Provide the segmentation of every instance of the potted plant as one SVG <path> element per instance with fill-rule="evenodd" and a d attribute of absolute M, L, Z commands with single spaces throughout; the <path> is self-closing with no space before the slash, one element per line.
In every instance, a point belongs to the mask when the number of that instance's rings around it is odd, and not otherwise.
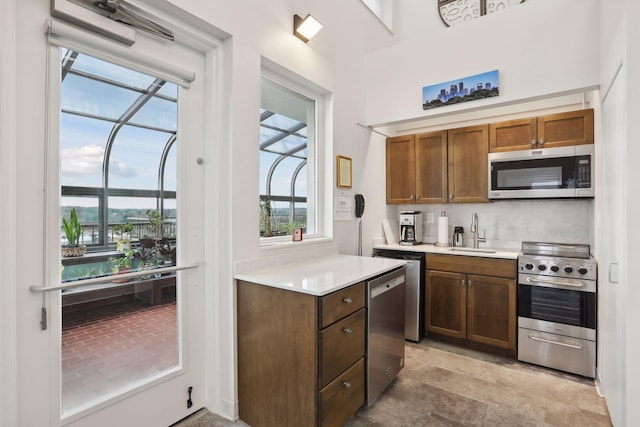
<path fill-rule="evenodd" d="M 80 245 L 80 239 L 82 235 L 82 227 L 77 215 L 75 208 L 73 208 L 70 213 L 69 221 L 64 217 L 62 223 L 63 229 L 67 239 L 67 245 L 63 245 L 61 249 L 62 255 L 64 257 L 75 257 L 84 255 L 86 252 L 86 245 Z"/>
<path fill-rule="evenodd" d="M 158 210 L 147 210 L 146 213 L 149 219 L 150 226 L 151 230 L 152 238 L 161 239 L 163 236 L 163 230 L 164 218 Z"/>
<path fill-rule="evenodd" d="M 131 271 L 132 265 L 132 259 L 134 255 L 133 251 L 129 249 L 125 249 L 120 256 L 109 257 L 108 261 L 111 265 L 112 274 L 123 274 Z M 118 283 L 126 282 L 128 279 L 117 279 L 112 281 Z"/>
<path fill-rule="evenodd" d="M 272 216 L 270 200 L 260 201 L 260 208 L 262 219 L 263 224 L 265 229 L 262 237 L 272 237 L 273 233 L 271 227 L 271 216 Z"/>
<path fill-rule="evenodd" d="M 131 242 L 130 237 L 133 230 L 133 226 L 128 222 L 122 224 L 117 224 L 113 226 L 113 231 L 117 234 L 119 238 L 116 242 L 116 250 L 120 252 L 131 249 Z"/>

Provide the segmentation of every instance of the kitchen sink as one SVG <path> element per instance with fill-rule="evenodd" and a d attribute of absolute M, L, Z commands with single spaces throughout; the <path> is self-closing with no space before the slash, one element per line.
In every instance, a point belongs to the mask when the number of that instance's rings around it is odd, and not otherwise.
<path fill-rule="evenodd" d="M 457 247 L 453 247 L 448 249 L 448 250 L 453 251 L 466 252 L 487 253 L 496 253 L 496 251 L 491 249 L 475 248 Z"/>

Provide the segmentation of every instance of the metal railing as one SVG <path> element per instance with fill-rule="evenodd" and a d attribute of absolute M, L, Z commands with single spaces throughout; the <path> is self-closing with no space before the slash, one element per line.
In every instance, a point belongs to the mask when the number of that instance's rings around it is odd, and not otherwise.
<path fill-rule="evenodd" d="M 95 222 L 86 222 L 82 224 L 82 233 L 80 239 L 81 244 L 88 245 L 99 245 L 99 231 L 100 225 Z M 134 221 L 130 223 L 133 229 L 131 233 L 126 233 L 130 238 L 133 241 L 148 237 L 152 237 L 154 233 L 154 226 L 148 221 Z M 175 237 L 177 232 L 177 225 L 174 221 L 168 220 L 163 223 L 163 236 L 170 237 Z M 114 227 L 125 224 L 121 222 L 119 223 L 109 223 L 108 241 L 107 244 L 111 244 L 120 239 L 122 235 L 114 231 Z M 61 245 L 67 244 L 67 239 L 61 227 Z"/>

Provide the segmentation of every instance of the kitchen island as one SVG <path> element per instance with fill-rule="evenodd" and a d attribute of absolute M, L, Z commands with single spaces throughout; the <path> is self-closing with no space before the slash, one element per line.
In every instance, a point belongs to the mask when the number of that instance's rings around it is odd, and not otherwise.
<path fill-rule="evenodd" d="M 238 382 L 239 418 L 254 427 L 265 426 L 341 426 L 365 403 L 366 303 L 365 280 L 404 266 L 404 261 L 387 259 L 333 254 L 328 256 L 264 267 L 260 269 L 236 272 L 237 290 Z"/>

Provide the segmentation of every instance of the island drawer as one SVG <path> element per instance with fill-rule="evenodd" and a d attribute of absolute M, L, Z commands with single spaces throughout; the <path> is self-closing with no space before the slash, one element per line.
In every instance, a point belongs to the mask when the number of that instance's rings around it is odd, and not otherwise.
<path fill-rule="evenodd" d="M 320 388 L 322 388 L 357 360 L 365 354 L 365 311 L 364 308 L 351 315 L 320 331 L 319 334 L 319 358 L 320 362 L 319 369 L 319 378 Z"/>
<path fill-rule="evenodd" d="M 323 328 L 348 315 L 365 306 L 365 288 L 364 281 L 353 285 L 325 296 L 319 299 L 320 309 L 320 327 Z"/>
<path fill-rule="evenodd" d="M 325 427 L 341 426 L 365 403 L 365 368 L 364 357 L 362 357 L 352 366 L 320 391 L 319 402 L 319 421 L 318 425 Z"/>

